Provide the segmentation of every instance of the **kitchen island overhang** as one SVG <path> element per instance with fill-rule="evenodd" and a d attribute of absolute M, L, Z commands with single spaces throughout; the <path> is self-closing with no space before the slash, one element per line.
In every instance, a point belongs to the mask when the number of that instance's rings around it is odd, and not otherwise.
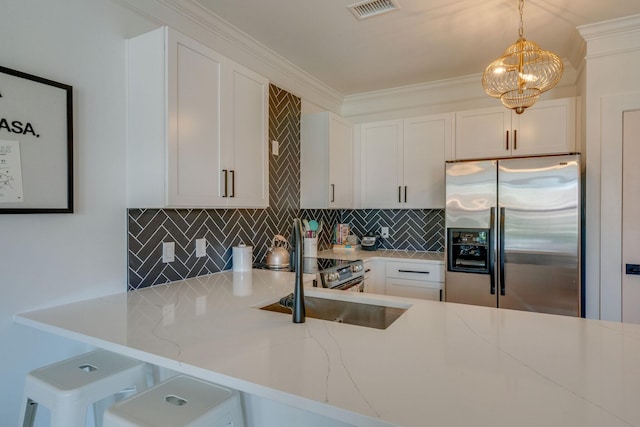
<path fill-rule="evenodd" d="M 356 425 L 448 426 L 471 425 L 627 426 L 640 424 L 640 408 L 635 399 L 640 393 L 640 372 L 635 365 L 640 358 L 640 326 L 635 325 L 369 294 L 342 296 L 370 301 L 407 303 L 412 306 L 386 329 L 382 330 L 309 318 L 304 324 L 292 324 L 290 316 L 256 309 L 292 291 L 294 274 L 256 270 L 241 275 L 227 272 L 16 315 L 16 322 L 135 358 L 249 393 Z M 335 294 L 340 291 L 309 289 L 313 293 Z"/>

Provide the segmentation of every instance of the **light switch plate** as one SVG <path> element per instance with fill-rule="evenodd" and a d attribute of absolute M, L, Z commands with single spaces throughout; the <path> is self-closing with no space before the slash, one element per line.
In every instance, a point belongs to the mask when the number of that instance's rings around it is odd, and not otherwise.
<path fill-rule="evenodd" d="M 167 263 L 175 261 L 175 242 L 163 242 L 162 251 L 162 261 L 163 263 Z"/>
<path fill-rule="evenodd" d="M 196 257 L 204 257 L 206 254 L 206 250 L 207 242 L 206 238 L 202 238 L 200 239 L 196 239 Z"/>

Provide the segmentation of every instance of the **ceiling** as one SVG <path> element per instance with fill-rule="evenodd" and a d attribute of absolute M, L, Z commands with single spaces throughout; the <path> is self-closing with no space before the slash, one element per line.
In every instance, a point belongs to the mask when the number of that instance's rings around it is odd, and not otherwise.
<path fill-rule="evenodd" d="M 177 3 L 196 3 L 203 14 L 213 13 L 279 55 L 341 94 L 348 95 L 482 73 L 489 62 L 500 56 L 506 47 L 518 38 L 518 0 L 398 0 L 399 10 L 358 21 L 346 7 L 360 0 L 173 0 Z M 567 65 L 575 65 L 582 54 L 583 43 L 575 27 L 640 13 L 640 0 L 527 0 L 524 6 L 524 37 L 559 55 Z"/>

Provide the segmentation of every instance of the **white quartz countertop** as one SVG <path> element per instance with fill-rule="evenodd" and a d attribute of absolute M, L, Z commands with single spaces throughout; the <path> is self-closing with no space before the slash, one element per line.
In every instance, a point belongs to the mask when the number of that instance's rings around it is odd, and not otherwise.
<path fill-rule="evenodd" d="M 410 304 L 410 308 L 386 330 L 382 330 L 308 318 L 305 324 L 293 324 L 290 315 L 255 309 L 292 291 L 293 273 L 256 270 L 248 273 L 227 272 L 16 315 L 16 322 L 111 350 L 244 391 L 361 426 L 399 425 L 404 426 L 640 426 L 640 326 L 634 325 L 430 301 L 307 288 L 307 295 L 329 294 L 336 297 Z"/>
<path fill-rule="evenodd" d="M 444 253 L 440 252 L 411 251 L 395 250 L 383 250 L 369 251 L 358 249 L 349 252 L 337 251 L 330 249 L 321 251 L 317 254 L 319 258 L 326 258 L 348 260 L 362 260 L 364 261 L 377 259 L 392 260 L 414 261 L 427 262 L 444 263 Z"/>

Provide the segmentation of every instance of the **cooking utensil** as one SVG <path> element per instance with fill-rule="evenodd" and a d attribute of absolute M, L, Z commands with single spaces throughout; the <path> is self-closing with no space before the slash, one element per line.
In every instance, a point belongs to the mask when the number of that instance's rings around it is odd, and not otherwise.
<path fill-rule="evenodd" d="M 268 268 L 277 269 L 284 269 L 289 267 L 290 261 L 290 255 L 287 247 L 289 242 L 281 235 L 275 235 L 272 241 L 272 246 L 267 251 L 265 258 L 265 262 Z"/>
<path fill-rule="evenodd" d="M 302 219 L 303 223 L 303 224 L 306 232 L 311 231 L 310 226 L 310 224 L 308 220 L 304 219 L 303 220 Z"/>
<path fill-rule="evenodd" d="M 319 225 L 317 221 L 313 220 L 312 220 L 308 222 L 309 226 L 309 228 L 312 232 L 316 232 L 318 229 Z"/>

